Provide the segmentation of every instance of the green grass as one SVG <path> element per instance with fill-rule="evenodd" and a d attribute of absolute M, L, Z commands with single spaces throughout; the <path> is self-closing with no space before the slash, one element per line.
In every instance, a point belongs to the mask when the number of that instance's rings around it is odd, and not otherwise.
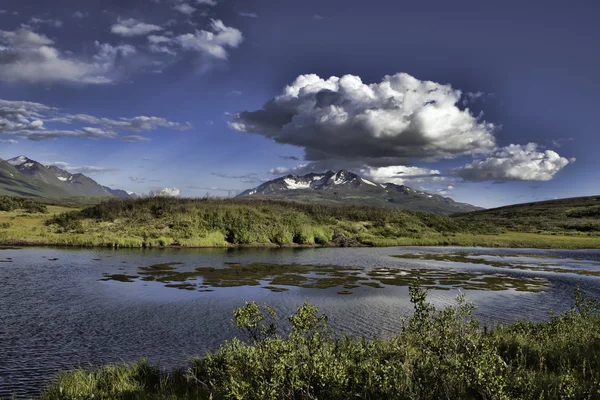
<path fill-rule="evenodd" d="M 544 231 L 528 231 L 522 227 L 513 231 L 505 226 L 506 217 L 477 213 L 452 217 L 397 209 L 354 206 L 330 206 L 270 201 L 199 199 L 146 198 L 142 199 L 110 199 L 84 208 L 79 199 L 71 201 L 43 200 L 46 214 L 32 214 L 19 209 L 0 211 L 0 245 L 40 245 L 129 247 L 133 248 L 178 246 L 185 247 L 278 246 L 399 246 L 403 245 L 442 246 L 528 247 L 541 248 L 600 248 L 600 235 L 595 231 L 565 230 L 562 217 L 553 225 L 551 215 Z M 572 219 L 587 224 L 596 208 L 579 205 L 571 210 Z M 511 212 L 511 220 L 520 220 L 519 216 Z"/>
<path fill-rule="evenodd" d="M 492 330 L 482 329 L 472 314 L 474 307 L 459 295 L 456 305 L 438 310 L 426 301 L 426 292 L 416 285 L 409 290 L 415 313 L 407 318 L 399 318 L 402 329 L 400 334 L 392 337 L 371 339 L 335 334 L 327 326 L 327 318 L 307 302 L 287 319 L 287 334 L 281 334 L 280 321 L 274 309 L 249 302 L 234 312 L 234 322 L 243 337 L 225 343 L 217 350 L 192 360 L 187 367 L 168 371 L 143 360 L 133 364 L 120 364 L 91 369 L 78 369 L 63 373 L 45 389 L 41 400 L 101 399 L 428 399 L 597 399 L 600 395 L 600 322 L 597 303 L 584 299 L 577 290 L 575 303 L 569 311 L 546 322 L 519 322 L 498 326 Z"/>

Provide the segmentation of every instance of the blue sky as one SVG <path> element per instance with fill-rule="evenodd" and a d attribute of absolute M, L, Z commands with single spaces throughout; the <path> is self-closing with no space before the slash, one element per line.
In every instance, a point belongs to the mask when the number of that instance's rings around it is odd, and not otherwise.
<path fill-rule="evenodd" d="M 483 6 L 480 2 L 428 2 L 421 5 L 397 1 L 356 1 L 166 0 L 62 1 L 59 8 L 54 2 L 23 0 L 0 3 L 0 157 L 5 159 L 22 154 L 39 161 L 87 173 L 102 184 L 141 193 L 164 187 L 177 187 L 183 196 L 228 195 L 228 190 L 244 190 L 283 173 L 348 168 L 380 182 L 390 181 L 447 195 L 457 200 L 486 207 L 553 198 L 598 194 L 600 186 L 600 138 L 597 127 L 600 54 L 596 49 L 598 4 L 581 2 L 569 7 L 546 1 L 506 2 Z"/>

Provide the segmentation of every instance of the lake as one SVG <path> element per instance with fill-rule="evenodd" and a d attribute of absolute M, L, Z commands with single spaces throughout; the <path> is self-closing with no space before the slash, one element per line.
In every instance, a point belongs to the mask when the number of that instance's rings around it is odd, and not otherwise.
<path fill-rule="evenodd" d="M 237 333 L 231 323 L 232 311 L 248 300 L 273 305 L 282 317 L 288 316 L 307 299 L 330 317 L 330 326 L 337 331 L 367 336 L 388 336 L 400 331 L 399 319 L 412 311 L 407 286 L 419 278 L 422 285 L 430 289 L 429 300 L 437 306 L 452 304 L 460 290 L 478 307 L 476 315 L 486 326 L 520 319 L 545 320 L 551 311 L 560 312 L 571 306 L 577 284 L 590 296 L 600 299 L 600 250 L 559 250 L 397 247 L 391 248 L 229 249 L 164 249 L 142 250 L 29 248 L 20 249 L 0 248 L 0 397 L 16 394 L 19 398 L 37 394 L 59 370 L 104 363 L 135 360 L 145 357 L 166 367 L 182 365 L 191 357 L 217 347 Z"/>

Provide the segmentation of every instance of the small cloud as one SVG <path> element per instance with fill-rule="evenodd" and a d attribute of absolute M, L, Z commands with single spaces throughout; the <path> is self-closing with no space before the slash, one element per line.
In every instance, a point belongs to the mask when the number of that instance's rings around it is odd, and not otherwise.
<path fill-rule="evenodd" d="M 237 90 L 233 90 L 229 92 L 228 91 L 227 95 L 232 96 L 241 96 L 243 93 L 241 91 Z"/>
<path fill-rule="evenodd" d="M 321 20 L 325 19 L 325 17 L 319 14 L 314 14 L 313 19 L 316 20 Z"/>
<path fill-rule="evenodd" d="M 32 17 L 29 23 L 32 25 L 40 25 L 44 24 L 55 28 L 61 28 L 63 25 L 62 21 L 61 21 L 57 19 L 43 19 Z"/>
<path fill-rule="evenodd" d="M 147 142 L 151 141 L 151 139 L 140 135 L 129 135 L 127 136 L 122 136 L 121 139 L 122 141 L 127 142 L 133 143 L 136 142 Z"/>
<path fill-rule="evenodd" d="M 214 125 L 214 121 L 210 120 L 206 122 L 208 123 L 206 124 L 213 125 Z"/>
<path fill-rule="evenodd" d="M 13 139 L 0 139 L 0 143 L 9 144 L 18 144 L 18 141 L 17 141 Z"/>
<path fill-rule="evenodd" d="M 87 175 L 91 174 L 112 173 L 116 173 L 121 171 L 116 168 L 107 168 L 92 166 L 74 166 L 66 162 L 43 162 L 44 165 L 55 166 L 62 169 L 74 174 L 78 173 Z"/>
<path fill-rule="evenodd" d="M 238 12 L 238 15 L 244 17 L 252 18 L 256 18 L 259 16 L 255 13 L 249 12 Z"/>
<path fill-rule="evenodd" d="M 298 157 L 294 156 L 279 156 L 279 158 L 286 160 L 291 160 L 298 161 L 299 159 Z"/>
<path fill-rule="evenodd" d="M 89 14 L 86 12 L 76 11 L 72 14 L 73 18 L 77 18 L 81 19 L 87 17 Z"/>
<path fill-rule="evenodd" d="M 180 190 L 177 188 L 170 188 L 166 187 L 166 188 L 150 191 L 148 195 L 152 197 L 178 197 L 180 194 Z"/>
<path fill-rule="evenodd" d="M 192 14 L 196 11 L 196 8 L 193 7 L 186 3 L 182 3 L 174 6 L 174 9 L 188 16 Z"/>
<path fill-rule="evenodd" d="M 121 36 L 126 37 L 130 37 L 146 35 L 150 33 L 163 30 L 163 28 L 159 26 L 142 22 L 132 18 L 126 19 L 121 19 L 119 18 L 118 22 L 112 25 L 111 30 L 112 33 Z"/>
<path fill-rule="evenodd" d="M 204 5 L 213 6 L 215 6 L 217 4 L 216 0 L 196 0 L 196 3 Z"/>

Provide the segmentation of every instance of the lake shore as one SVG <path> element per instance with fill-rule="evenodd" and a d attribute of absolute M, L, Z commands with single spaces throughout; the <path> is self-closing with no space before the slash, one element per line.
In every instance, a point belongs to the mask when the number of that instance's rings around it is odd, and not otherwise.
<path fill-rule="evenodd" d="M 460 234 L 452 236 L 445 236 L 421 238 L 402 237 L 398 238 L 375 238 L 363 243 L 357 241 L 353 245 L 330 243 L 321 244 L 273 243 L 256 243 L 242 244 L 226 243 L 215 245 L 180 245 L 176 244 L 162 245 L 158 244 L 145 245 L 140 237 L 115 237 L 83 234 L 63 236 L 58 234 L 41 236 L 33 234 L 29 237 L 20 234 L 17 238 L 0 230 L 0 246 L 13 246 L 26 247 L 49 246 L 81 248 L 92 248 L 96 247 L 109 248 L 318 248 L 341 247 L 386 247 L 409 246 L 448 246 L 471 247 L 508 248 L 561 249 L 600 249 L 600 237 L 590 236 L 578 236 L 550 235 L 514 232 L 492 235 L 482 235 Z"/>

